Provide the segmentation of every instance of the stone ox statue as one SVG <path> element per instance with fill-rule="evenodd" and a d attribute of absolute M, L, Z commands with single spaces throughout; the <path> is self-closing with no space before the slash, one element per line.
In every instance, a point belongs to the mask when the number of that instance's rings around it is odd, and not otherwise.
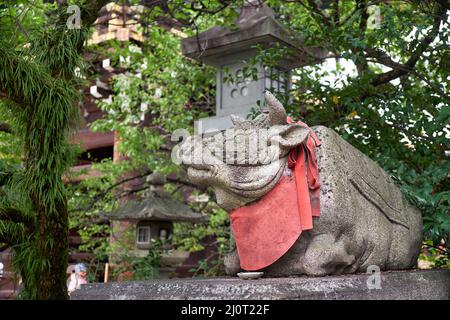
<path fill-rule="evenodd" d="M 313 228 L 302 233 L 296 241 L 282 257 L 262 270 L 268 275 L 277 276 L 298 275 L 302 274 L 317 276 L 346 273 L 367 272 L 369 266 L 375 265 L 382 270 L 406 269 L 415 267 L 421 244 L 422 220 L 420 211 L 409 203 L 399 189 L 381 167 L 340 137 L 332 130 L 323 126 L 312 127 L 322 145 L 316 149 L 317 162 L 320 174 L 320 217 L 314 217 Z M 289 151 L 302 143 L 308 137 L 311 129 L 297 124 L 287 124 L 285 108 L 270 93 L 266 93 L 266 110 L 253 121 L 231 116 L 235 127 L 213 136 L 208 137 L 190 136 L 179 147 L 179 156 L 192 182 L 214 188 L 218 204 L 228 211 L 256 202 L 272 189 L 286 172 Z M 226 272 L 233 275 L 240 270 L 239 256 L 235 250 L 225 258 Z M 233 152 L 221 152 L 229 145 L 234 144 Z M 260 131 L 258 143 L 248 143 Z"/>

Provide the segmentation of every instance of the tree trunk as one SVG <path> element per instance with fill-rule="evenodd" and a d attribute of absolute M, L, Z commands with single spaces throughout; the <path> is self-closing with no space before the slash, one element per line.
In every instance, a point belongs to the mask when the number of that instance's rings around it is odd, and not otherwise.
<path fill-rule="evenodd" d="M 62 137 L 66 127 L 53 125 L 51 119 L 39 119 L 39 112 L 34 112 L 30 114 L 33 120 L 27 125 L 27 140 L 25 144 L 26 171 L 30 178 L 29 195 L 37 216 L 36 226 L 33 230 L 35 253 L 34 262 L 37 266 L 30 269 L 30 265 L 21 268 L 28 273 L 22 275 L 25 289 L 25 298 L 29 299 L 50 300 L 64 300 L 68 299 L 66 271 L 68 262 L 68 217 L 67 198 L 62 180 L 62 175 L 65 155 L 62 151 L 63 146 L 56 142 L 57 137 Z M 45 130 L 35 130 L 34 127 L 45 121 L 50 122 L 51 129 L 50 134 L 46 134 Z M 30 141 L 41 141 L 41 145 L 48 148 L 42 148 Z M 43 106 L 43 108 L 52 108 L 52 106 Z M 47 138 L 53 136 L 53 140 Z"/>
<path fill-rule="evenodd" d="M 53 300 L 58 299 L 68 299 L 66 283 L 66 272 L 68 261 L 68 218 L 67 203 L 57 203 L 57 210 L 58 218 L 50 217 L 52 214 L 42 207 L 39 210 L 39 228 L 37 238 L 37 249 L 40 256 L 48 262 L 40 273 L 35 276 L 38 284 L 37 299 Z"/>

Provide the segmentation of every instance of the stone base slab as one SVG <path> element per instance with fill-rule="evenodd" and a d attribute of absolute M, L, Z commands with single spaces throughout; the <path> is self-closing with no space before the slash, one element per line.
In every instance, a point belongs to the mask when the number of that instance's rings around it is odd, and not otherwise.
<path fill-rule="evenodd" d="M 349 300 L 367 299 L 384 300 L 410 300 L 425 299 L 450 300 L 450 270 L 415 270 L 413 271 L 398 271 L 382 272 L 380 276 L 379 289 L 375 288 L 378 283 L 372 275 L 364 274 L 318 277 L 263 278 L 256 280 L 243 280 L 236 278 L 178 279 L 122 282 L 88 284 L 73 293 L 71 299 L 76 300 L 198 300 L 243 300 L 247 299 L 262 300 L 266 299 L 275 300 L 283 299 L 292 300 L 304 299 Z"/>

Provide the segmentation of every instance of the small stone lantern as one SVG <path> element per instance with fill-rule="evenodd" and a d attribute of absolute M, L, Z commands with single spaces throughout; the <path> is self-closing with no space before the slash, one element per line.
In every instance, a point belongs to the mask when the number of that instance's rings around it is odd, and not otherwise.
<path fill-rule="evenodd" d="M 207 216 L 194 212 L 188 207 L 182 203 L 175 200 L 169 197 L 150 195 L 145 198 L 138 201 L 131 200 L 122 205 L 120 209 L 109 216 L 110 220 L 115 221 L 127 221 L 134 226 L 135 238 L 135 248 L 138 250 L 144 250 L 143 254 L 146 254 L 151 246 L 153 240 L 159 239 L 166 243 L 171 237 L 173 230 L 173 222 L 189 222 L 194 223 L 207 221 Z"/>
<path fill-rule="evenodd" d="M 176 274 L 177 268 L 181 267 L 190 256 L 189 252 L 182 251 L 173 249 L 171 242 L 174 222 L 204 223 L 208 220 L 208 216 L 192 211 L 188 206 L 169 197 L 156 194 L 151 194 L 140 200 L 129 200 L 116 211 L 108 214 L 103 215 L 111 221 L 112 230 L 110 240 L 111 249 L 109 257 L 111 266 L 114 268 L 122 263 L 122 256 L 125 255 L 137 257 L 146 257 L 156 240 L 160 240 L 164 251 L 161 255 L 158 270 L 158 278 L 167 278 Z"/>
<path fill-rule="evenodd" d="M 182 40 L 182 50 L 184 55 L 217 67 L 216 100 L 216 117 L 202 118 L 196 122 L 196 133 L 200 134 L 214 132 L 226 129 L 232 126 L 230 115 L 235 114 L 245 118 L 251 111 L 252 107 L 257 109 L 259 102 L 264 101 L 263 97 L 265 89 L 288 95 L 291 84 L 290 70 L 297 67 L 313 64 L 318 62 L 326 56 L 326 52 L 318 47 L 305 47 L 300 40 L 294 37 L 276 20 L 274 11 L 259 1 L 247 1 L 245 6 L 240 9 L 240 15 L 236 22 L 237 30 L 230 30 L 226 28 L 217 26 L 195 36 Z M 267 48 L 277 45 L 291 49 L 292 54 L 279 60 L 276 66 L 268 67 L 260 64 L 256 65 L 257 77 L 244 77 L 243 71 L 247 61 L 257 55 L 257 44 Z M 227 80 L 231 76 L 235 80 L 231 82 Z"/>

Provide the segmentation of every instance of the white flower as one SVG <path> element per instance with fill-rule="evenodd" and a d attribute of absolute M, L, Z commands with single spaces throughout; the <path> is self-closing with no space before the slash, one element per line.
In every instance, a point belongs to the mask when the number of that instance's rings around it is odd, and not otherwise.
<path fill-rule="evenodd" d="M 161 87 L 160 89 L 159 87 L 155 89 L 155 91 L 154 98 L 157 99 L 161 98 L 162 92 Z"/>
<path fill-rule="evenodd" d="M 113 100 L 112 101 L 112 96 L 111 94 L 107 97 L 109 98 L 103 99 L 103 101 L 104 103 L 108 105 L 109 105 L 111 104 Z"/>
<path fill-rule="evenodd" d="M 140 110 L 143 112 L 146 112 L 148 109 L 148 104 L 144 102 L 142 102 L 140 106 Z"/>
<path fill-rule="evenodd" d="M 146 58 L 145 58 L 143 62 L 140 66 L 141 71 L 142 70 L 146 70 L 148 67 L 148 62 Z"/>
<path fill-rule="evenodd" d="M 129 45 L 129 47 L 128 47 L 130 52 L 133 53 L 142 53 L 142 49 L 139 47 L 135 45 Z"/>
<path fill-rule="evenodd" d="M 128 56 L 125 58 L 122 56 L 120 56 L 119 60 L 121 65 L 126 66 L 128 66 L 131 62 L 131 58 L 132 57 Z"/>

